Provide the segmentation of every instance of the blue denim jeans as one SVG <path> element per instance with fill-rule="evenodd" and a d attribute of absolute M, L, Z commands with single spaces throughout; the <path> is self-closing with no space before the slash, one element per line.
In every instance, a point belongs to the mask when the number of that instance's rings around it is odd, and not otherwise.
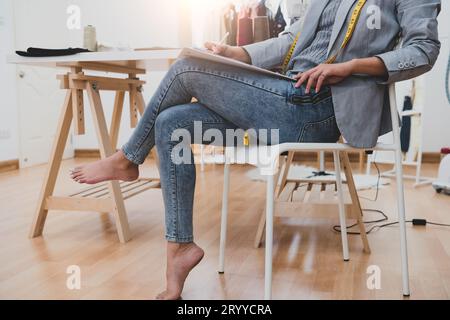
<path fill-rule="evenodd" d="M 133 135 L 122 149 L 127 159 L 136 164 L 142 164 L 152 148 L 156 146 L 160 162 L 161 183 L 165 207 L 166 239 L 171 242 L 182 243 L 189 243 L 193 241 L 193 207 L 196 172 L 194 163 L 175 164 L 172 160 L 172 149 L 181 142 L 172 140 L 172 133 L 178 129 L 185 129 L 194 135 L 194 122 L 201 122 L 203 132 L 213 128 L 219 130 L 225 134 L 226 129 L 265 130 L 279 129 L 279 143 L 296 142 L 336 142 L 339 138 L 340 134 L 335 119 L 330 88 L 323 88 L 320 93 L 305 94 L 304 88 L 294 88 L 295 82 L 276 78 L 232 67 L 191 58 L 185 58 L 177 61 L 170 69 L 151 100 Z M 198 102 L 191 102 L 194 97 Z"/>

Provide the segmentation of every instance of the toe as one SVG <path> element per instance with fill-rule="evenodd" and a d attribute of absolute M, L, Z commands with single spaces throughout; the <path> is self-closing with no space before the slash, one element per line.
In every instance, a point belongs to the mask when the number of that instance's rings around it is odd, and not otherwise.
<path fill-rule="evenodd" d="M 175 301 L 178 300 L 182 300 L 182 297 L 178 295 L 174 295 L 169 293 L 168 291 L 165 291 L 161 293 L 156 297 L 156 300 L 171 300 Z"/>
<path fill-rule="evenodd" d="M 76 173 L 81 171 L 81 167 L 75 167 L 77 168 L 73 168 L 69 171 L 72 173 Z"/>
<path fill-rule="evenodd" d="M 84 179 L 84 182 L 83 183 L 91 185 L 94 185 L 98 183 L 95 179 L 92 179 L 88 177 L 84 177 L 83 181 Z"/>
<path fill-rule="evenodd" d="M 73 175 L 71 176 L 73 180 L 77 181 L 83 176 L 80 174 L 76 174 L 78 175 Z"/>
<path fill-rule="evenodd" d="M 75 180 L 76 182 L 81 183 L 85 183 L 83 182 L 85 179 L 85 177 L 81 175 L 75 178 Z"/>
<path fill-rule="evenodd" d="M 80 172 L 76 172 L 78 173 L 72 173 L 71 175 L 72 179 L 75 179 L 81 176 L 83 174 Z"/>
<path fill-rule="evenodd" d="M 164 300 L 164 293 L 161 293 L 157 295 L 155 299 L 158 300 Z"/>

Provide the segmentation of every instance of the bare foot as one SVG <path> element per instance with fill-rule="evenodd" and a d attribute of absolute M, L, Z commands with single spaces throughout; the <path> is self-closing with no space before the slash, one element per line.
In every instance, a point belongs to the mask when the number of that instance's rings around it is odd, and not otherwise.
<path fill-rule="evenodd" d="M 168 243 L 167 254 L 167 269 L 166 273 L 167 283 L 167 287 L 165 291 L 158 295 L 156 299 L 161 300 L 180 300 L 186 278 L 194 267 L 198 265 L 203 258 L 204 255 L 204 251 L 194 243 L 184 244 Z"/>
<path fill-rule="evenodd" d="M 122 181 L 133 181 L 139 178 L 139 169 L 137 165 L 129 161 L 124 155 L 121 150 L 110 157 L 96 162 L 75 168 L 71 173 L 72 180 L 82 184 L 96 184 L 105 181 L 119 180 Z"/>

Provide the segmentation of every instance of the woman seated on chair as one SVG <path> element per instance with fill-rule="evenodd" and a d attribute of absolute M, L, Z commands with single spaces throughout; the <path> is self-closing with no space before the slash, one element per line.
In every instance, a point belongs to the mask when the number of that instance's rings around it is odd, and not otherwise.
<path fill-rule="evenodd" d="M 192 160 L 177 164 L 173 161 L 172 152 L 181 139 L 172 139 L 172 133 L 179 128 L 194 134 L 194 122 L 201 122 L 203 131 L 216 128 L 226 136 L 226 129 L 279 130 L 279 143 L 316 142 L 336 142 L 342 135 L 350 145 L 360 148 L 374 148 L 379 136 L 391 131 L 391 124 L 387 84 L 419 76 L 432 68 L 440 51 L 437 17 L 440 11 L 440 0 L 314 0 L 303 22 L 297 22 L 277 38 L 242 47 L 207 43 L 206 47 L 214 53 L 260 67 L 270 69 L 284 64 L 286 74 L 295 80 L 292 81 L 224 65 L 190 58 L 179 59 L 170 69 L 151 100 L 134 134 L 121 150 L 109 158 L 77 168 L 72 172 L 72 178 L 79 183 L 94 184 L 109 180 L 131 181 L 138 178 L 140 166 L 155 146 L 159 155 L 161 182 L 165 206 L 167 251 L 166 289 L 157 299 L 180 299 L 187 275 L 203 259 L 204 251 L 194 243 L 192 217 L 196 170 Z M 351 23 L 351 16 L 360 16 L 355 24 Z M 403 45 L 396 49 L 400 33 Z M 293 54 L 285 59 L 292 46 Z M 354 28 L 350 38 L 345 35 Z"/>

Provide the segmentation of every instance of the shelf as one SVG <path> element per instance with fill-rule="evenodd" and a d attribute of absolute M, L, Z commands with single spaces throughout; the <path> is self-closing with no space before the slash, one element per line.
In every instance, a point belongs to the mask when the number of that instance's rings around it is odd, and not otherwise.
<path fill-rule="evenodd" d="M 339 203 L 336 186 L 336 182 L 325 182 L 321 183 L 315 182 L 307 182 L 303 183 L 294 181 L 289 181 L 278 198 L 276 200 L 276 216 L 281 217 L 295 217 L 300 214 L 303 217 L 316 217 L 320 218 L 327 217 L 336 212 L 336 209 Z M 353 218 L 353 208 L 348 186 L 347 184 L 343 184 L 344 200 L 344 204 L 346 208 L 346 213 L 348 218 Z M 320 206 L 320 210 L 316 210 L 318 205 Z"/>
<path fill-rule="evenodd" d="M 143 178 L 132 182 L 120 182 L 120 188 L 125 201 L 126 200 L 141 193 L 151 189 L 155 189 L 160 188 L 160 180 L 158 179 Z M 83 190 L 77 193 L 69 195 L 69 197 L 90 198 L 101 199 L 108 198 L 109 192 L 107 183 L 103 183 Z"/>
<path fill-rule="evenodd" d="M 48 210 L 84 211 L 103 212 L 110 212 L 114 210 L 114 204 L 109 195 L 110 193 L 108 183 L 102 183 L 82 190 L 65 197 L 50 196 L 46 198 L 45 207 Z M 132 182 L 120 182 L 119 185 L 124 201 L 151 189 L 160 189 L 160 179 L 149 179 L 143 178 Z"/>

